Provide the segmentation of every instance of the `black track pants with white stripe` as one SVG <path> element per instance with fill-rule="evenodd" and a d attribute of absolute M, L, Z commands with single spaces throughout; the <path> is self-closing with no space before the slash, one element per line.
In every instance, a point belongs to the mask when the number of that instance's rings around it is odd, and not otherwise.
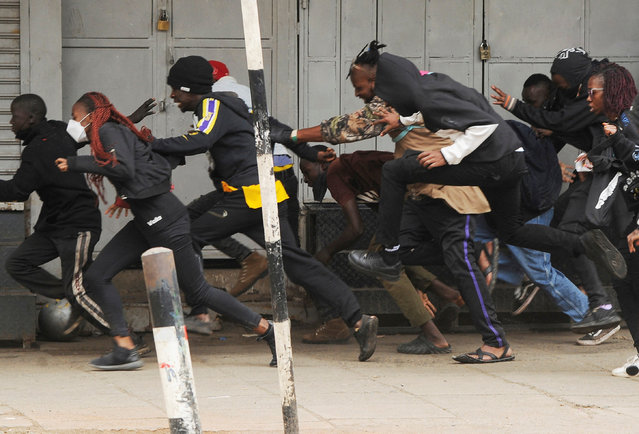
<path fill-rule="evenodd" d="M 99 305 L 90 297 L 86 293 L 83 283 L 83 273 L 91 263 L 93 250 L 99 238 L 99 233 L 83 231 L 74 236 L 56 236 L 40 232 L 36 232 L 27 238 L 9 257 L 6 262 L 7 272 L 18 282 L 33 292 L 48 297 L 56 299 L 67 298 L 73 306 L 81 308 L 82 315 L 92 324 L 102 331 L 108 334 L 109 326 Z M 58 257 L 60 258 L 62 275 L 61 279 L 54 276 L 40 266 Z"/>

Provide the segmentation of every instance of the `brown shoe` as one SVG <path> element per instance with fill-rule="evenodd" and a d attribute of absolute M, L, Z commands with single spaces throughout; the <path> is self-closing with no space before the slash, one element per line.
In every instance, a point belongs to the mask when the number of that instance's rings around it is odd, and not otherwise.
<path fill-rule="evenodd" d="M 304 335 L 302 342 L 310 344 L 325 344 L 344 343 L 348 341 L 351 335 L 351 331 L 346 324 L 341 318 L 335 318 L 322 324 L 311 333 Z"/>
<path fill-rule="evenodd" d="M 253 252 L 242 261 L 241 262 L 241 270 L 237 281 L 233 288 L 229 292 L 232 296 L 237 297 L 245 292 L 249 289 L 260 279 L 266 276 L 268 272 L 268 263 L 266 257 L 263 256 L 256 252 Z"/>

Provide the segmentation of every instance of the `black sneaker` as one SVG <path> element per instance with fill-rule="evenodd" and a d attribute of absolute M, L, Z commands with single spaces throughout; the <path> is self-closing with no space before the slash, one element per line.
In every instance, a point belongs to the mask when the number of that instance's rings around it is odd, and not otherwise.
<path fill-rule="evenodd" d="M 585 249 L 585 254 L 592 260 L 609 271 L 612 275 L 618 279 L 624 279 L 627 274 L 627 268 L 625 260 L 621 254 L 608 239 L 602 231 L 598 229 L 594 229 L 587 232 L 579 237 Z"/>
<path fill-rule="evenodd" d="M 267 343 L 272 354 L 272 359 L 268 365 L 272 367 L 277 367 L 277 357 L 274 332 L 274 327 L 272 321 L 268 320 L 269 326 L 267 331 L 262 335 L 257 338 L 257 341 L 262 341 L 263 339 Z"/>
<path fill-rule="evenodd" d="M 525 310 L 530 304 L 539 291 L 541 289 L 534 282 L 528 281 L 524 281 L 520 286 L 515 289 L 513 305 L 513 310 L 512 315 L 516 316 L 524 312 Z"/>
<path fill-rule="evenodd" d="M 369 359 L 375 351 L 376 347 L 378 323 L 378 319 L 376 316 L 364 315 L 362 317 L 362 324 L 360 328 L 354 332 L 354 336 L 359 344 L 360 348 L 359 361 L 365 361 Z"/>
<path fill-rule="evenodd" d="M 604 342 L 611 337 L 620 330 L 620 325 L 611 328 L 605 329 L 601 329 L 588 333 L 582 337 L 577 340 L 577 344 L 587 346 L 591 346 L 598 345 Z"/>
<path fill-rule="evenodd" d="M 135 345 L 135 349 L 140 357 L 143 357 L 149 354 L 152 350 L 150 346 L 145 342 L 141 334 L 131 332 L 130 335 Z"/>
<path fill-rule="evenodd" d="M 96 369 L 109 371 L 122 370 L 132 370 L 140 368 L 144 365 L 135 349 L 131 350 L 115 345 L 113 351 L 99 358 L 93 360 L 88 364 Z"/>
<path fill-rule="evenodd" d="M 401 263 L 399 260 L 389 266 L 382 257 L 381 253 L 377 252 L 371 252 L 364 250 L 354 250 L 349 253 L 348 258 L 351 265 L 357 270 L 365 274 L 385 280 L 393 282 L 399 280 L 401 271 Z"/>
<path fill-rule="evenodd" d="M 613 328 L 620 324 L 621 318 L 616 313 L 614 309 L 603 309 L 602 307 L 598 307 L 588 311 L 588 312 L 582 321 L 571 325 L 571 331 L 578 334 L 591 332 L 603 329 Z"/>

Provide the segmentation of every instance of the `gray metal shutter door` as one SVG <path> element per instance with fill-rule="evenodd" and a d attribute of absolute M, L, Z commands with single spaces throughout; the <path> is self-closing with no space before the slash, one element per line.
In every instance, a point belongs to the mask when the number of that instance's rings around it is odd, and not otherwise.
<path fill-rule="evenodd" d="M 19 166 L 20 156 L 20 146 L 13 133 L 9 122 L 11 117 L 10 108 L 11 101 L 20 94 L 20 1 L 2 1 L 0 5 L 0 176 L 4 179 L 11 178 Z"/>

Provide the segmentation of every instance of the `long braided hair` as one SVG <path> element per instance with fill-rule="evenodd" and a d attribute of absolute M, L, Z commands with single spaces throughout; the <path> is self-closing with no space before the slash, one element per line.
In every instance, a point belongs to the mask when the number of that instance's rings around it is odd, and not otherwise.
<path fill-rule="evenodd" d="M 348 72 L 347 79 L 351 74 L 352 70 L 357 67 L 366 67 L 371 68 L 376 66 L 380 55 L 379 50 L 387 46 L 378 42 L 377 40 L 373 40 L 368 44 L 363 47 L 352 62 Z"/>
<path fill-rule="evenodd" d="M 637 89 L 633 77 L 627 69 L 615 63 L 603 63 L 597 67 L 591 77 L 600 77 L 603 81 L 604 113 L 608 116 L 616 118 L 625 110 L 630 109 L 637 94 Z"/>
<path fill-rule="evenodd" d="M 121 124 L 127 127 L 141 140 L 146 142 L 149 139 L 139 131 L 130 120 L 116 109 L 104 94 L 97 92 L 88 92 L 81 96 L 76 103 L 82 104 L 86 108 L 88 113 L 92 113 L 92 127 L 89 133 L 88 137 L 90 141 L 91 152 L 97 164 L 103 166 L 110 165 L 114 166 L 118 164 L 117 157 L 114 151 L 106 151 L 99 135 L 100 128 L 108 121 L 113 121 Z M 92 174 L 87 174 L 88 181 L 94 185 L 100 198 L 106 203 L 103 179 L 103 175 Z"/>

